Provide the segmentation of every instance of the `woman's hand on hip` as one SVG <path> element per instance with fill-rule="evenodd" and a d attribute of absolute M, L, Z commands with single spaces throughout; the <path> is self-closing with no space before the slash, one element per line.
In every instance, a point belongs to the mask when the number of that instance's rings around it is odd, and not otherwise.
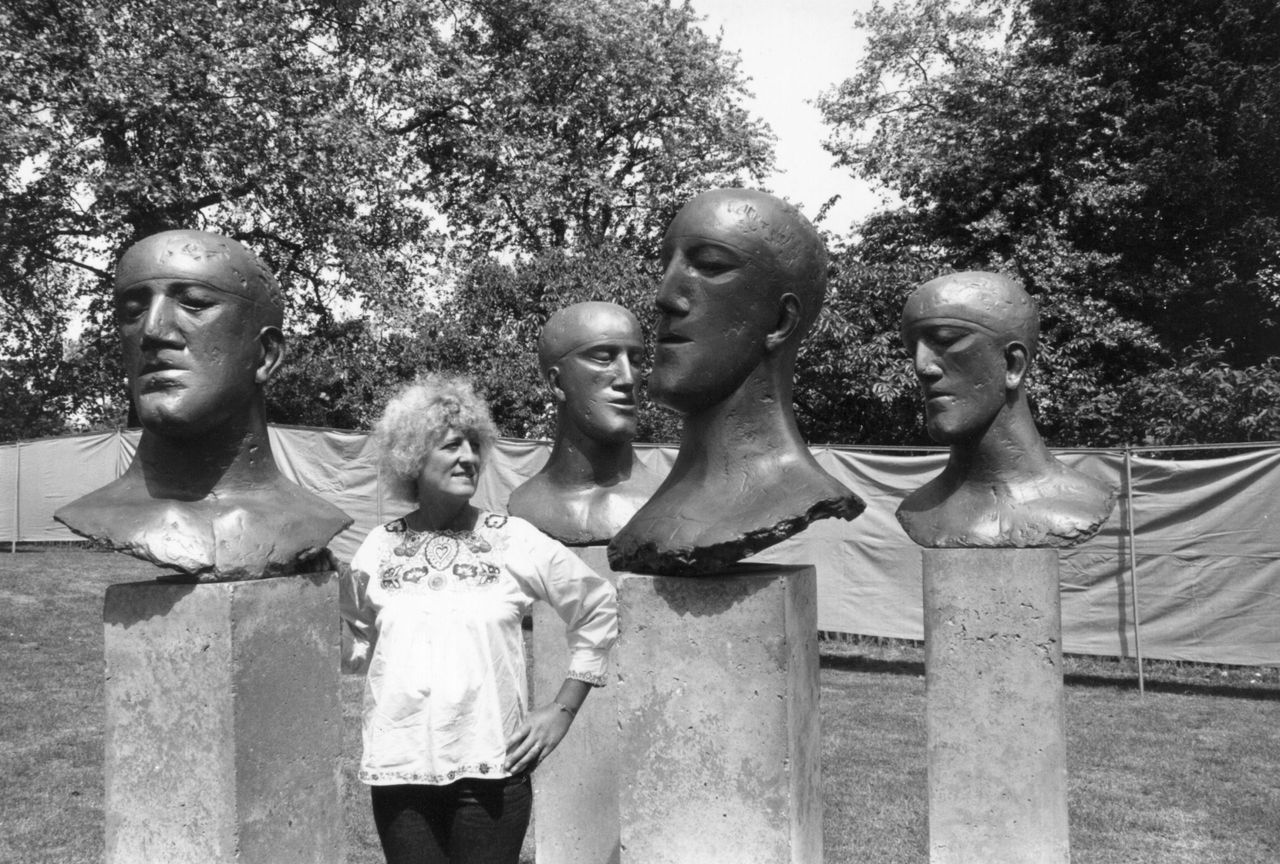
<path fill-rule="evenodd" d="M 555 702 L 549 705 L 531 711 L 521 726 L 507 739 L 507 770 L 513 774 L 517 774 L 536 766 L 554 750 L 569 730 L 574 716 Z"/>

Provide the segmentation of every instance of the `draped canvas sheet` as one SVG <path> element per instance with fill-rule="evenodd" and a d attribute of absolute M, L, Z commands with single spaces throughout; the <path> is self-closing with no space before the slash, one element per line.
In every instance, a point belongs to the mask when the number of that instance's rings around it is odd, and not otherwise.
<path fill-rule="evenodd" d="M 1178 461 L 1136 458 L 1132 460 L 1141 648 L 1144 657 L 1245 664 L 1280 664 L 1280 536 L 1273 511 L 1280 502 L 1280 446 L 1218 459 Z M 819 463 L 866 500 L 868 510 L 852 523 L 826 519 L 753 559 L 778 563 L 813 563 L 818 571 L 820 630 L 917 639 L 922 637 L 920 550 L 904 535 L 893 514 L 901 498 L 942 469 L 945 454 L 905 455 L 840 448 L 814 448 Z M 77 539 L 51 517 L 57 508 L 118 476 L 128 464 L 138 440 L 135 432 L 57 438 L 0 447 L 0 539 L 38 541 Z M 272 426 L 270 433 L 277 461 L 286 475 L 342 508 L 356 520 L 331 546 L 346 561 L 369 529 L 412 508 L 411 492 L 379 477 L 365 433 Z M 1077 653 L 1131 656 L 1135 653 L 1128 533 L 1122 494 L 1120 507 L 1096 538 L 1060 555 L 1065 651 Z M 502 439 L 484 467 L 475 504 L 501 511 L 512 489 L 542 466 L 550 451 L 546 443 Z M 1062 453 L 1063 462 L 1123 487 L 1124 457 L 1117 452 Z M 668 471 L 676 455 L 673 447 L 639 446 L 638 457 L 660 474 Z"/>

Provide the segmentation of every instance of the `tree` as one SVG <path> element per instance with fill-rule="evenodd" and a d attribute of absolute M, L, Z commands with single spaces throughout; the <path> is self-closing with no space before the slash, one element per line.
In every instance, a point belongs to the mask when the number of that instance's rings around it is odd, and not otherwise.
<path fill-rule="evenodd" d="M 856 248 L 855 261 L 884 265 L 870 243 L 933 260 L 934 269 L 1001 269 L 1019 276 L 1042 304 L 1043 351 L 1031 394 L 1048 438 L 1062 445 L 1173 441 L 1185 406 L 1177 399 L 1154 398 L 1163 388 L 1210 373 L 1195 390 L 1205 408 L 1222 400 L 1235 406 L 1225 414 L 1259 421 L 1201 426 L 1213 440 L 1280 438 L 1280 425 L 1236 402 L 1247 389 L 1228 386 L 1239 376 L 1280 383 L 1268 359 L 1280 343 L 1280 292 L 1276 291 L 1280 244 L 1279 113 L 1280 12 L 1273 3 L 1250 0 L 1113 3 L 914 0 L 867 13 L 868 53 L 857 74 L 823 96 L 820 106 L 834 133 L 826 146 L 849 170 L 892 186 L 906 204 L 892 220 L 877 219 Z"/>
<path fill-rule="evenodd" d="M 735 58 L 701 30 L 691 6 L 633 0 L 500 1 L 476 3 L 476 16 L 459 24 L 443 66 L 449 72 L 429 99 L 425 98 L 405 125 L 430 172 L 427 180 L 457 239 L 478 255 L 496 249 L 518 249 L 535 254 L 551 248 L 598 246 L 607 242 L 650 254 L 676 209 L 696 192 L 766 174 L 772 162 L 771 134 L 741 106 L 747 92 Z"/>
<path fill-rule="evenodd" d="M 555 409 L 538 370 L 536 343 L 542 326 L 551 314 L 569 304 L 591 300 L 613 301 L 631 310 L 640 322 L 646 343 L 652 345 L 654 317 L 650 312 L 658 275 L 652 262 L 623 247 L 607 243 L 598 247 L 572 249 L 554 248 L 520 262 L 502 263 L 489 258 L 476 259 L 464 270 L 455 290 L 441 307 L 422 316 L 419 363 L 428 368 L 446 369 L 471 375 L 488 398 L 503 433 L 512 437 L 553 438 L 555 423 Z M 640 386 L 640 420 L 637 438 L 647 441 L 677 441 L 679 426 L 676 416 L 650 402 Z"/>
<path fill-rule="evenodd" d="M 546 0 L 527 2 L 416 0 L 397 4 L 299 0 L 112 0 L 16 0 L 0 8 L 0 281 L 2 389 L 25 392 L 65 422 L 110 423 L 120 415 L 123 395 L 110 318 L 109 268 L 128 243 L 160 229 L 191 226 L 228 233 L 259 251 L 280 278 L 290 306 L 291 338 L 307 369 L 322 377 L 347 374 L 346 340 L 359 331 L 362 381 L 395 371 L 420 312 L 448 289 L 449 255 L 512 254 L 614 241 L 640 251 L 690 188 L 763 172 L 772 158 L 767 132 L 740 109 L 743 83 L 731 57 L 699 30 L 690 8 L 643 0 Z M 282 396 L 283 422 L 325 417 L 343 423 L 367 415 L 370 388 L 360 385 L 352 405 L 319 411 Z M 77 321 L 76 351 L 63 352 L 63 338 Z M 324 391 L 294 375 L 295 387 Z"/>
<path fill-rule="evenodd" d="M 230 234 L 258 249 L 285 285 L 296 327 L 327 319 L 337 299 L 368 298 L 413 281 L 423 258 L 440 242 L 402 180 L 416 160 L 404 141 L 386 131 L 381 118 L 394 107 L 389 71 L 375 62 L 378 52 L 405 51 L 405 39 L 389 15 L 357 27 L 339 6 L 188 0 L 167 3 L 17 0 L 0 11 L 5 61 L 0 71 L 5 120 L 0 137 L 0 299 L 7 311 L 4 351 L 28 392 L 55 400 L 68 420 L 87 404 L 106 405 L 106 416 L 89 412 L 86 421 L 110 419 L 122 394 L 109 318 L 108 267 L 125 246 L 145 235 L 173 227 L 199 227 Z M 77 310 L 85 315 L 84 349 L 109 346 L 102 363 L 81 363 L 99 375 L 71 377 L 68 363 L 36 358 L 35 345 L 57 339 Z"/>
<path fill-rule="evenodd" d="M 873 261 L 872 251 L 884 249 L 874 239 L 884 231 L 876 226 L 896 218 L 889 213 L 864 225 L 863 245 L 838 249 L 833 254 L 827 301 L 797 360 L 794 400 L 797 420 L 803 434 L 810 443 L 926 443 L 922 425 L 914 439 L 920 400 L 917 385 L 898 335 L 899 314 L 911 287 L 934 274 L 934 264 L 928 256 L 906 253 Z"/>

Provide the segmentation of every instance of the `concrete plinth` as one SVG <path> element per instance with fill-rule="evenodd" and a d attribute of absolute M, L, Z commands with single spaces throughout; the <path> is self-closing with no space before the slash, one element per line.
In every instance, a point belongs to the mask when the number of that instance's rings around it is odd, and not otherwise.
<path fill-rule="evenodd" d="M 619 740 L 616 710 L 616 671 L 606 687 L 594 688 L 576 717 L 570 731 L 547 761 L 534 772 L 534 831 L 537 864 L 619 864 L 618 753 Z M 564 623 L 548 604 L 537 603 L 533 613 L 533 705 L 545 705 L 555 698 L 564 680 L 570 664 Z M 605 545 L 573 549 L 587 565 L 616 585 L 617 577 L 608 564 Z"/>
<path fill-rule="evenodd" d="M 332 574 L 212 584 L 133 583 L 108 587 L 104 608 L 106 671 L 105 779 L 106 857 L 107 864 L 267 864 L 338 864 L 344 860 L 338 762 L 340 753 L 339 632 L 336 577 Z"/>
<path fill-rule="evenodd" d="M 619 772 L 622 864 L 818 864 L 822 858 L 816 585 L 813 567 L 740 566 L 722 575 L 693 578 L 623 575 L 620 579 L 620 638 L 615 654 L 620 741 Z"/>
<path fill-rule="evenodd" d="M 927 549 L 923 558 L 924 612 L 926 650 L 929 843 L 931 864 L 1065 864 L 1069 861 L 1062 679 L 1061 624 L 1057 551 L 1053 549 Z"/>

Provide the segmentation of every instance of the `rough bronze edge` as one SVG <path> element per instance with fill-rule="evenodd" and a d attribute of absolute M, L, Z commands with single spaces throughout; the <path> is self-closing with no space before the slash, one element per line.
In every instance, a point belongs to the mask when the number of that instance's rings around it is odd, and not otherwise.
<path fill-rule="evenodd" d="M 1084 527 L 1068 533 L 1046 533 L 1039 541 L 1027 544 L 1001 543 L 975 543 L 956 541 L 941 545 L 924 545 L 912 540 L 925 549 L 1030 549 L 1039 548 L 1060 549 L 1073 548 L 1093 538 L 1109 520 L 1113 514 L 1118 500 L 1118 490 L 1111 485 L 1109 495 L 1097 519 Z M 895 513 L 895 519 L 903 528 L 905 533 L 907 527 L 899 508 Z"/>
<path fill-rule="evenodd" d="M 611 544 L 608 550 L 609 564 L 614 570 L 661 576 L 694 577 L 718 574 L 744 558 L 787 539 L 816 521 L 836 517 L 850 522 L 865 510 L 865 503 L 855 492 L 848 495 L 820 500 L 801 515 L 783 520 L 770 527 L 753 530 L 732 541 L 709 546 L 661 552 L 652 542 L 641 543 L 631 550 L 617 549 Z"/>

